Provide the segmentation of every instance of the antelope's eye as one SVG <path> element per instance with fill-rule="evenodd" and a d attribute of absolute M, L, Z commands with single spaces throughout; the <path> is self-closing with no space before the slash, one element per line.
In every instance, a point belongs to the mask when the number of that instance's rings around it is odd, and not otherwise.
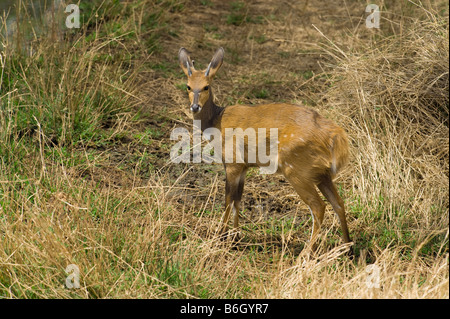
<path fill-rule="evenodd" d="M 209 86 L 206 86 L 202 89 L 205 91 L 207 91 L 209 88 Z"/>
<path fill-rule="evenodd" d="M 188 84 L 187 86 L 187 90 L 190 91 L 191 89 L 191 88 Z"/>

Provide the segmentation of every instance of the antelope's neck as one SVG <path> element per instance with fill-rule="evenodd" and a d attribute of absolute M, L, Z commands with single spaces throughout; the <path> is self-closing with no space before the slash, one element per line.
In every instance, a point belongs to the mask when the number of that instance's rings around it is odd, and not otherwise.
<path fill-rule="evenodd" d="M 216 105 L 213 101 L 213 96 L 212 92 L 211 92 L 208 100 L 202 108 L 201 112 L 194 115 L 194 120 L 201 120 L 201 129 L 202 133 L 205 129 L 212 127 L 220 128 L 220 121 L 224 108 Z"/>

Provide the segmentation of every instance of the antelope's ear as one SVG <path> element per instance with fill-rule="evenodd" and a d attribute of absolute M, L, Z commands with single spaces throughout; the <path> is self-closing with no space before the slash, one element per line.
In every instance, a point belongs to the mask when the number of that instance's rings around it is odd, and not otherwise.
<path fill-rule="evenodd" d="M 190 55 L 188 51 L 184 48 L 180 48 L 179 53 L 178 53 L 180 65 L 186 76 L 190 76 L 192 75 L 192 71 L 196 70 L 195 69 L 193 65 L 191 58 L 190 60 Z"/>
<path fill-rule="evenodd" d="M 224 50 L 221 46 L 215 53 L 208 67 L 205 72 L 205 76 L 210 77 L 212 78 L 222 65 L 224 56 Z"/>

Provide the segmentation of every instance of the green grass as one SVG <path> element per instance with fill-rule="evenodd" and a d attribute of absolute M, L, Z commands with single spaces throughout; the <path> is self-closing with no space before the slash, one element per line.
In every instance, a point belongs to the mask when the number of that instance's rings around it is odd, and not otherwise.
<path fill-rule="evenodd" d="M 269 97 L 269 91 L 264 88 L 260 88 L 262 89 L 257 89 L 252 92 L 255 98 L 261 99 L 265 99 Z"/>
<path fill-rule="evenodd" d="M 226 23 L 230 25 L 239 26 L 245 23 L 262 24 L 264 23 L 264 17 L 260 15 L 254 16 L 249 14 L 250 10 L 245 2 L 238 1 L 230 2 L 230 13 L 226 17 Z"/>
<path fill-rule="evenodd" d="M 267 39 L 265 35 L 263 34 L 261 35 L 249 37 L 252 39 L 256 41 L 256 43 L 261 44 L 262 44 L 267 41 Z"/>

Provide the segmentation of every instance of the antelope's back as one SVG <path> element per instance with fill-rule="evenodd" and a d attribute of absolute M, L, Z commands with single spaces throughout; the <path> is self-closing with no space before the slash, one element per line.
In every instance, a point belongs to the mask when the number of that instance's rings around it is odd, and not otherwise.
<path fill-rule="evenodd" d="M 265 128 L 267 137 L 267 150 L 269 146 L 269 136 L 270 128 L 278 128 L 277 144 L 279 156 L 278 160 L 281 164 L 294 156 L 293 160 L 307 167 L 315 168 L 316 174 L 321 174 L 330 169 L 333 175 L 346 163 L 348 156 L 348 145 L 347 136 L 344 130 L 332 121 L 323 117 L 315 110 L 299 105 L 279 103 L 252 106 L 242 105 L 234 105 L 225 108 L 219 125 L 223 135 L 226 128 L 240 128 L 244 130 L 251 128 L 256 131 L 261 128 Z"/>

